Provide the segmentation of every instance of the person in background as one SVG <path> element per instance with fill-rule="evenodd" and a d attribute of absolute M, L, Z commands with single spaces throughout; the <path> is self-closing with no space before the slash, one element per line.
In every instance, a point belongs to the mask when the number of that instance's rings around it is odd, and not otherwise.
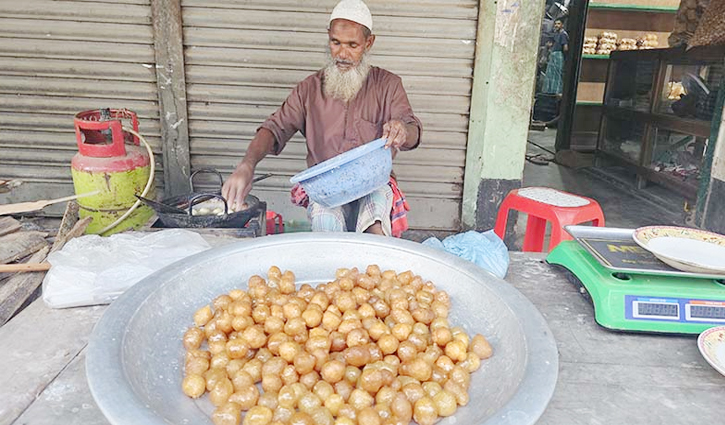
<path fill-rule="evenodd" d="M 568 51 L 569 45 L 569 37 L 564 28 L 562 19 L 557 19 L 554 23 L 554 32 L 552 35 L 552 44 L 549 56 L 544 83 L 543 92 L 551 94 L 561 94 L 563 89 L 563 67 L 565 55 Z"/>
<path fill-rule="evenodd" d="M 553 38 L 549 35 L 542 35 L 542 42 L 539 48 L 537 56 L 537 85 L 536 89 L 537 93 L 542 92 L 546 76 L 546 70 L 548 65 L 549 57 L 553 43 Z"/>
<path fill-rule="evenodd" d="M 256 165 L 268 154 L 278 155 L 298 130 L 306 139 L 307 163 L 310 167 L 381 137 L 387 138 L 387 148 L 404 151 L 415 149 L 421 141 L 422 125 L 413 112 L 399 76 L 369 64 L 369 55 L 376 38 L 372 31 L 372 15 L 362 0 L 341 0 L 333 10 L 329 20 L 328 37 L 328 62 L 324 68 L 306 78 L 295 87 L 282 105 L 260 126 L 243 159 L 223 185 L 222 196 L 233 205 L 242 205 L 252 188 L 251 184 Z M 407 204 L 393 177 L 389 183 L 363 198 L 337 208 L 327 208 L 309 200 L 300 187 L 294 187 L 291 194 L 293 203 L 306 207 L 313 231 L 354 231 L 399 237 L 407 227 Z"/>

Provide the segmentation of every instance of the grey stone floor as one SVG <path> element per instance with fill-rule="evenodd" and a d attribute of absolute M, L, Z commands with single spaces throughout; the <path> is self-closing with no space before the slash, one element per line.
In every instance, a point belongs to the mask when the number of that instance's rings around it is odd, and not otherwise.
<path fill-rule="evenodd" d="M 596 168 L 588 167 L 576 169 L 566 167 L 552 162 L 547 165 L 537 165 L 527 161 L 524 170 L 523 186 L 546 186 L 589 197 L 598 201 L 604 212 L 607 227 L 634 228 L 647 225 L 662 224 L 674 224 L 681 225 L 685 223 L 684 199 L 673 194 L 665 188 L 652 184 L 642 190 L 636 190 L 634 186 L 634 175 L 628 175 L 621 168 L 615 167 Z M 541 153 L 551 157 L 544 149 L 554 152 L 555 129 L 548 129 L 544 132 L 532 131 L 529 135 L 529 141 L 536 144 L 528 143 L 527 155 Z"/>
<path fill-rule="evenodd" d="M 593 154 L 585 154 L 568 152 L 567 158 L 558 157 L 561 162 L 574 166 L 564 166 L 552 161 L 545 165 L 539 165 L 527 160 L 524 168 L 523 187 L 545 186 L 592 198 L 598 202 L 603 210 L 607 227 L 634 228 L 650 225 L 685 225 L 687 215 L 684 210 L 685 200 L 662 187 L 652 184 L 641 190 L 635 189 L 635 176 L 616 166 L 593 167 Z M 546 158 L 554 159 L 556 130 L 548 129 L 544 131 L 530 131 L 527 147 L 527 156 L 539 154 Z M 527 216 L 520 214 L 516 226 L 516 242 L 512 249 L 517 249 L 522 245 Z"/>

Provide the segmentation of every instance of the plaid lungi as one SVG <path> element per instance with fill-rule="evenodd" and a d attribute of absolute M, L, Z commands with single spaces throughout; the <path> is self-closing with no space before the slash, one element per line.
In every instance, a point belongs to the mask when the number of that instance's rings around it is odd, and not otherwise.
<path fill-rule="evenodd" d="M 544 83 L 543 90 L 544 93 L 555 94 L 560 94 L 563 90 L 563 75 L 564 54 L 560 51 L 550 52 Z"/>
<path fill-rule="evenodd" d="M 388 184 L 392 192 L 392 206 L 390 214 L 390 223 L 391 233 L 393 237 L 400 238 L 409 227 L 407 217 L 407 213 L 410 209 L 405 196 L 398 186 L 395 178 L 391 176 Z M 310 199 L 300 184 L 298 183 L 292 187 L 290 194 L 290 199 L 293 204 L 307 209 L 310 203 Z"/>
<path fill-rule="evenodd" d="M 393 204 L 390 216 L 391 222 L 391 232 L 394 237 L 400 238 L 409 227 L 408 226 L 407 213 L 410 209 L 404 194 L 398 187 L 396 179 L 391 176 L 389 183 L 388 182 L 393 194 Z"/>
<path fill-rule="evenodd" d="M 393 202 L 393 193 L 390 186 L 386 184 L 370 194 L 348 204 L 334 208 L 326 208 L 312 201 L 308 204 L 307 211 L 311 223 L 312 231 L 329 232 L 336 232 L 355 231 L 361 233 L 371 226 L 377 221 L 381 222 L 383 233 L 387 236 L 391 236 L 391 220 L 390 213 Z"/>

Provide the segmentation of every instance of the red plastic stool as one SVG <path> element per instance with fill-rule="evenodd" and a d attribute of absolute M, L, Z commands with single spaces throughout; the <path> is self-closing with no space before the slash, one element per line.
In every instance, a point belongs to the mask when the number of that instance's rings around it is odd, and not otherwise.
<path fill-rule="evenodd" d="M 598 203 L 593 199 L 545 187 L 529 187 L 510 191 L 499 208 L 494 232 L 503 239 L 505 235 L 509 211 L 513 210 L 528 214 L 523 251 L 532 252 L 542 252 L 547 221 L 551 223 L 551 235 L 549 245 L 549 251 L 563 240 L 573 239 L 562 228 L 567 225 L 574 225 L 592 221 L 594 226 L 604 227 L 605 222 L 603 213 Z"/>
<path fill-rule="evenodd" d="M 279 233 L 284 233 L 283 217 L 279 214 L 273 211 L 266 211 L 266 233 L 267 235 Z"/>

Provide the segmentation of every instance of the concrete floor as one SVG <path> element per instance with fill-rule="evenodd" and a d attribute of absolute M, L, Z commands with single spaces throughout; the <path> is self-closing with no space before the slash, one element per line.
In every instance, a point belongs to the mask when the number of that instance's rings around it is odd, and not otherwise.
<path fill-rule="evenodd" d="M 634 228 L 650 225 L 685 225 L 687 215 L 684 210 L 684 199 L 659 186 L 652 184 L 642 190 L 635 189 L 634 175 L 628 175 L 618 167 L 595 168 L 591 166 L 572 168 L 550 162 L 546 165 L 538 165 L 526 160 L 523 181 L 523 187 L 542 186 L 554 188 L 595 199 L 599 203 L 603 210 L 607 227 Z M 527 147 L 527 156 L 540 154 L 548 158 L 553 158 L 556 129 L 547 129 L 543 131 L 530 131 Z M 525 215 L 521 215 L 516 226 L 517 242 L 521 243 L 525 229 Z M 570 157 L 575 157 L 582 165 L 593 162 L 593 154 L 570 153 Z"/>
<path fill-rule="evenodd" d="M 685 221 L 684 199 L 659 186 L 652 184 L 641 190 L 635 189 L 634 175 L 626 175 L 619 167 L 609 167 L 596 169 L 589 167 L 575 169 L 563 166 L 552 162 L 545 166 L 539 165 L 527 161 L 524 170 L 523 186 L 546 186 L 589 197 L 598 201 L 604 212 L 607 227 L 635 228 L 642 226 L 660 224 L 670 224 L 683 225 Z M 548 129 L 543 132 L 537 131 L 530 132 L 526 155 L 542 153 L 549 157 L 554 156 L 546 151 L 554 152 L 555 129 Z M 579 156 L 591 156 L 592 154 L 580 154 Z"/>

